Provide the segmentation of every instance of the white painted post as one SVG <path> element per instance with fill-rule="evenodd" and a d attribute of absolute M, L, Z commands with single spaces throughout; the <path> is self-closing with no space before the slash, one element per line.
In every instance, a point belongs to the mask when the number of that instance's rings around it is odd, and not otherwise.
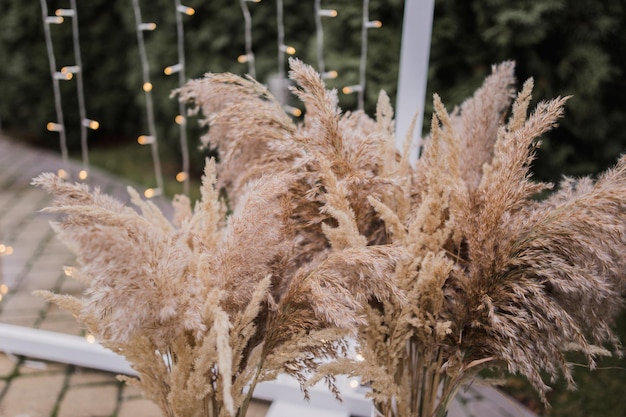
<path fill-rule="evenodd" d="M 398 86 L 396 109 L 396 145 L 400 150 L 408 133 L 412 119 L 417 113 L 416 128 L 413 135 L 410 161 L 413 163 L 418 159 L 422 130 L 429 58 L 434 10 L 434 0 L 406 0 L 405 4 Z"/>

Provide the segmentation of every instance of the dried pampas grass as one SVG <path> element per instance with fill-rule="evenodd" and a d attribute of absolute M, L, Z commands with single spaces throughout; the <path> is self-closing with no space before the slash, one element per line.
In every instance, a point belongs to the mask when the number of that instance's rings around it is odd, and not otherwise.
<path fill-rule="evenodd" d="M 539 103 L 530 115 L 532 79 L 515 96 L 513 62 L 498 64 L 475 95 L 449 114 L 437 95 L 430 136 L 415 167 L 394 147 L 393 112 L 387 95 L 380 95 L 375 121 L 362 112 L 341 113 L 334 90 L 327 90 L 317 72 L 297 60 L 290 60 L 294 92 L 307 108 L 303 123 L 295 124 L 262 84 L 230 74 L 208 74 L 177 91 L 180 100 L 193 105 L 209 129 L 202 141 L 219 149 L 219 165 L 208 161 L 201 200 L 193 210 L 185 197 L 176 197 L 173 223 L 131 191 L 132 199 L 141 213 L 99 193 L 46 174 L 33 181 L 56 195 L 55 205 L 47 210 L 66 214 L 54 228 L 76 253 L 87 289 L 82 299 L 47 293 L 43 296 L 70 310 L 105 345 L 127 357 L 140 374 L 137 382 L 168 416 L 244 416 L 255 385 L 284 371 L 298 379 L 304 388 L 324 377 L 331 387 L 334 373 L 357 375 L 370 386 L 375 407 L 383 416 L 443 416 L 459 387 L 487 367 L 525 375 L 544 399 L 548 382 L 562 375 L 573 384 L 565 354 L 573 349 L 585 352 L 590 366 L 604 348 L 620 349 L 610 327 L 625 288 L 626 210 L 626 157 L 597 179 L 565 179 L 552 196 L 541 201 L 534 196 L 552 186 L 532 181 L 530 168 L 539 137 L 558 123 L 567 97 Z M 355 338 L 364 361 L 359 363 L 347 355 L 347 337 Z M 230 216 L 218 197 L 222 190 L 228 196 Z"/>

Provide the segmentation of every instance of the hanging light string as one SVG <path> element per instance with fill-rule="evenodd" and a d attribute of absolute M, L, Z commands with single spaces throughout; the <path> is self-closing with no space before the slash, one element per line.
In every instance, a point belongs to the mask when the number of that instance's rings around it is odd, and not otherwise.
<path fill-rule="evenodd" d="M 139 53 L 142 67 L 143 84 L 143 88 L 145 95 L 147 116 L 149 135 L 141 135 L 137 140 L 139 144 L 151 146 L 152 156 L 154 168 L 156 187 L 147 189 L 144 193 L 145 197 L 149 198 L 163 194 L 163 180 L 158 148 L 158 144 L 154 114 L 154 109 L 151 91 L 152 91 L 152 83 L 150 82 L 149 65 L 145 45 L 143 31 L 151 31 L 157 28 L 155 23 L 142 23 L 141 10 L 138 0 L 133 0 L 133 5 L 136 24 L 136 29 Z"/>
<path fill-rule="evenodd" d="M 322 23 L 322 17 L 337 17 L 337 11 L 333 9 L 321 9 L 321 0 L 314 0 L 314 8 L 316 29 L 317 53 L 318 71 L 323 79 L 332 79 L 336 78 L 338 74 L 337 71 L 326 71 L 324 55 L 324 33 Z"/>
<path fill-rule="evenodd" d="M 245 25 L 245 55 L 240 55 L 238 58 L 238 62 L 243 63 L 248 63 L 248 73 L 252 78 L 256 78 L 255 62 L 255 58 L 252 49 L 252 21 L 250 11 L 247 2 L 252 2 L 257 3 L 262 0 L 240 0 L 240 5 L 243 13 Z"/>
<path fill-rule="evenodd" d="M 278 73 L 281 80 L 286 79 L 285 72 L 285 55 L 293 55 L 296 53 L 296 49 L 292 46 L 286 45 L 285 42 L 284 11 L 283 0 L 277 0 L 277 22 L 278 44 Z"/>
<path fill-rule="evenodd" d="M 89 163 L 87 135 L 87 129 L 95 130 L 99 128 L 99 124 L 96 120 L 87 119 L 86 112 L 83 78 L 82 76 L 83 72 L 82 60 L 79 39 L 78 15 L 77 11 L 76 0 L 70 0 L 71 9 L 56 9 L 55 15 L 61 17 L 70 17 L 72 21 L 73 44 L 75 60 L 76 65 L 61 68 L 61 73 L 70 73 L 76 76 L 78 102 L 79 106 L 80 128 L 82 163 L 83 168 L 79 173 L 79 179 L 84 180 L 88 177 Z"/>
<path fill-rule="evenodd" d="M 196 13 L 193 8 L 182 5 L 180 0 L 174 0 L 175 7 L 177 31 L 178 64 L 164 68 L 165 75 L 171 75 L 178 72 L 179 78 L 179 86 L 182 87 L 186 82 L 186 68 L 184 42 L 184 36 L 183 15 L 191 16 Z M 176 180 L 183 183 L 183 191 L 185 195 L 189 195 L 189 168 L 190 162 L 186 124 L 187 120 L 185 104 L 179 101 L 179 113 L 175 120 L 179 127 L 179 133 L 182 158 L 182 171 L 176 175 Z"/>
<path fill-rule="evenodd" d="M 283 0 L 276 0 L 277 26 L 278 58 L 278 72 L 279 92 L 278 97 L 282 104 L 285 111 L 293 116 L 298 117 L 302 115 L 302 111 L 298 108 L 288 105 L 288 86 L 289 82 L 286 77 L 285 64 L 285 55 L 293 55 L 296 53 L 296 49 L 292 46 L 285 44 L 284 8 Z"/>
<path fill-rule="evenodd" d="M 368 30 L 374 28 L 378 28 L 382 27 L 382 23 L 378 20 L 372 21 L 369 20 L 369 0 L 363 0 L 363 8 L 361 38 L 361 51 L 359 73 L 359 84 L 351 86 L 344 87 L 342 91 L 346 94 L 354 93 L 358 93 L 357 109 L 364 110 L 365 85 L 366 79 L 366 73 L 368 42 Z"/>
<path fill-rule="evenodd" d="M 70 73 L 64 74 L 56 69 L 57 67 L 49 24 L 61 24 L 65 20 L 60 16 L 49 16 L 46 0 L 40 0 L 46 45 L 53 87 L 56 117 L 56 122 L 47 122 L 47 131 L 58 132 L 59 136 L 63 167 L 58 171 L 58 175 L 63 178 L 69 178 L 68 152 L 64 121 L 59 82 L 61 80 L 69 80 L 74 76 Z"/>

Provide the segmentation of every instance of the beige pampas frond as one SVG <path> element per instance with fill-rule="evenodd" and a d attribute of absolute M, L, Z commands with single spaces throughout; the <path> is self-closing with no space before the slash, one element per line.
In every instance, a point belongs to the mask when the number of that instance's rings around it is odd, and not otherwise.
<path fill-rule="evenodd" d="M 544 400 L 548 382 L 562 376 L 573 383 L 565 354 L 572 349 L 584 352 L 592 368 L 596 357 L 620 346 L 610 327 L 616 312 L 624 306 L 621 298 L 626 282 L 626 156 L 597 179 L 565 179 L 554 194 L 541 202 L 535 195 L 552 187 L 532 180 L 531 167 L 541 135 L 556 125 L 568 97 L 539 103 L 529 115 L 533 84 L 529 79 L 516 96 L 512 91 L 514 63 L 497 64 L 478 91 L 450 114 L 436 94 L 431 130 L 415 168 L 409 163 L 407 141 L 404 156 L 395 149 L 393 110 L 386 94 L 380 93 L 375 121 L 362 112 L 341 113 L 336 91 L 327 89 L 320 75 L 312 68 L 292 58 L 290 77 L 295 83 L 294 92 L 307 109 L 303 123 L 294 123 L 262 84 L 230 74 L 209 74 L 178 89 L 178 98 L 204 114 L 205 145 L 218 147 L 219 163 L 207 160 L 200 201 L 193 208 L 188 198 L 176 197 L 173 222 L 130 189 L 134 210 L 101 193 L 45 173 L 33 181 L 57 197 L 49 211 L 66 215 L 53 227 L 76 253 L 79 270 L 87 287 L 83 299 L 42 292 L 42 296 L 70 310 L 105 345 L 126 355 L 140 375 L 137 383 L 168 417 L 245 415 L 256 384 L 285 372 L 298 380 L 303 390 L 323 379 L 337 396 L 334 374 L 360 375 L 378 412 L 386 417 L 443 417 L 459 388 L 486 367 L 527 376 Z M 348 336 L 355 339 L 360 360 L 349 356 Z M 224 191 L 231 211 L 228 216 L 220 194 Z"/>

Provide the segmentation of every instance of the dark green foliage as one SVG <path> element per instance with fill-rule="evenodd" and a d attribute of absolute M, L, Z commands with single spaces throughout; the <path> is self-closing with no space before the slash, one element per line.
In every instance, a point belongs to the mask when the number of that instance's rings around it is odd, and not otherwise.
<path fill-rule="evenodd" d="M 603 170 L 626 148 L 626 100 L 622 92 L 626 84 L 626 36 L 625 1 L 567 0 L 532 1 L 480 0 L 466 1 L 436 0 L 425 123 L 429 123 L 431 93 L 438 92 L 448 105 L 458 104 L 476 88 L 490 70 L 491 64 L 508 59 L 515 59 L 520 83 L 529 76 L 536 78 L 536 100 L 572 94 L 561 127 L 545 138 L 536 169 L 538 177 L 555 181 L 562 172 L 575 175 Z M 101 121 L 101 130 L 90 134 L 91 147 L 114 140 L 129 140 L 146 131 L 144 97 L 131 0 L 78 0 L 78 8 L 88 117 Z M 56 135 L 44 131 L 46 122 L 56 119 L 39 1 L 1 0 L 0 27 L 0 115 L 4 128 L 37 139 L 38 143 L 57 147 Z M 187 78 L 196 78 L 209 71 L 245 74 L 248 65 L 237 63 L 237 56 L 244 53 L 244 23 L 238 0 L 188 0 L 185 4 L 197 9 L 194 16 L 184 16 Z M 178 127 L 172 122 L 179 109 L 169 94 L 178 84 L 178 76 L 164 76 L 162 69 L 177 62 L 174 0 L 142 1 L 143 22 L 157 22 L 158 30 L 145 33 L 162 154 L 178 155 Z M 384 88 L 395 101 L 403 10 L 403 0 L 370 0 L 370 18 L 383 21 L 383 28 L 369 31 L 369 45 L 365 110 L 372 115 L 378 91 Z M 339 71 L 340 77 L 327 83 L 338 89 L 358 82 L 362 9 L 360 1 L 323 0 L 322 7 L 338 9 L 338 18 L 324 18 L 326 68 Z M 249 4 L 253 22 L 253 42 L 258 80 L 265 81 L 277 71 L 276 2 L 268 0 Z M 284 0 L 285 39 L 305 62 L 318 66 L 312 0 Z M 78 116 L 75 82 L 60 83 L 70 146 L 78 147 Z M 51 25 L 58 66 L 74 64 L 70 22 L 60 26 Z M 201 131 L 193 118 L 189 126 L 191 154 L 200 161 L 199 152 L 194 152 Z M 349 111 L 356 106 L 356 96 L 339 94 L 342 108 Z M 49 11 L 69 6 L 69 0 L 48 0 Z"/>

